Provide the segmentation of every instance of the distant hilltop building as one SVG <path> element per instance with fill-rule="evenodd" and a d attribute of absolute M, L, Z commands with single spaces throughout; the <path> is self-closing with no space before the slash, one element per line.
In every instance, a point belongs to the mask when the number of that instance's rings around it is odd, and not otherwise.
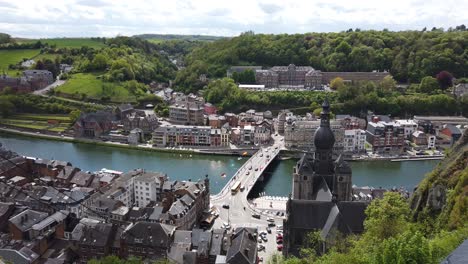
<path fill-rule="evenodd" d="M 381 80 L 390 73 L 386 72 L 323 72 L 312 67 L 308 66 L 297 66 L 293 64 L 286 66 L 275 66 L 269 69 L 263 69 L 258 66 L 232 66 L 227 72 L 227 76 L 231 77 L 234 72 L 241 72 L 247 70 L 255 71 L 256 85 L 264 85 L 265 88 L 280 88 L 284 87 L 291 88 L 296 88 L 321 89 L 322 85 L 329 84 L 331 80 L 337 77 L 341 78 L 346 82 L 371 81 L 377 82 Z"/>
<path fill-rule="evenodd" d="M 28 70 L 24 71 L 22 77 L 12 77 L 4 74 L 0 76 L 0 91 L 7 87 L 9 87 L 18 92 L 29 92 L 41 89 L 46 87 L 54 82 L 53 74 L 49 71 L 45 70 Z"/>

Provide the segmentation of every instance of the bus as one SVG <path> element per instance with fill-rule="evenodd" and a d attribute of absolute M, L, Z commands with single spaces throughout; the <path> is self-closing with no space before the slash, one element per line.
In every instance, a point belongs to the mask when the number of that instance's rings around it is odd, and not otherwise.
<path fill-rule="evenodd" d="M 237 181 L 237 183 L 236 181 L 231 189 L 231 192 L 233 195 L 237 193 L 239 190 L 241 186 L 241 182 L 239 181 Z"/>

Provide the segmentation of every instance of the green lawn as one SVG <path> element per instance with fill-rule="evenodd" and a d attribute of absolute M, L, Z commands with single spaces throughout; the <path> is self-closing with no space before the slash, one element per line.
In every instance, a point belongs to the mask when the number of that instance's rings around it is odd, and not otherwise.
<path fill-rule="evenodd" d="M 25 58 L 29 59 L 39 54 L 40 50 L 38 49 L 17 49 L 13 50 L 0 50 L 0 71 L 2 74 L 4 70 L 8 75 L 15 76 L 17 76 L 17 73 L 19 73 L 22 71 L 14 70 L 9 70 L 8 67 L 11 64 L 16 64 L 20 62 Z"/>
<path fill-rule="evenodd" d="M 89 38 L 57 38 L 53 39 L 40 39 L 28 40 L 28 42 L 35 42 L 39 40 L 43 43 L 47 43 L 50 45 L 56 44 L 58 48 L 65 48 L 63 47 L 72 48 L 79 48 L 83 46 L 86 46 L 94 48 L 100 48 L 105 46 L 105 45 L 102 41 L 93 40 Z"/>
<path fill-rule="evenodd" d="M 11 115 L 10 119 L 25 120 L 47 121 L 50 120 L 57 120 L 63 122 L 70 122 L 70 119 L 68 115 L 51 115 L 31 114 L 17 114 L 12 116 Z"/>
<path fill-rule="evenodd" d="M 107 83 L 96 77 L 100 76 L 98 74 L 84 73 L 78 73 L 71 76 L 64 85 L 60 86 L 55 89 L 56 92 L 72 95 L 78 98 L 83 94 L 85 94 L 87 98 L 98 99 L 109 96 L 112 101 L 116 102 L 135 101 L 135 96 L 132 96 L 127 89 L 120 85 L 116 83 Z M 105 83 L 109 88 L 103 90 Z"/>
<path fill-rule="evenodd" d="M 62 132 L 70 128 L 72 124 L 70 120 L 68 115 L 49 115 L 27 114 L 18 114 L 5 118 L 0 118 L 0 124 L 3 124 L 20 128 L 26 128 L 40 130 L 47 130 L 57 132 Z M 58 121 L 57 124 L 49 123 L 48 120 L 54 120 Z"/>

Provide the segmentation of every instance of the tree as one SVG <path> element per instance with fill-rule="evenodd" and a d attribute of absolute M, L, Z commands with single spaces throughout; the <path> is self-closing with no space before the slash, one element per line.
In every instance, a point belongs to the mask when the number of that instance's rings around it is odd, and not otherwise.
<path fill-rule="evenodd" d="M 439 88 L 439 85 L 437 79 L 434 78 L 429 76 L 425 76 L 421 81 L 419 86 L 419 90 L 420 92 L 429 94 L 434 92 L 435 91 Z"/>
<path fill-rule="evenodd" d="M 330 88 L 334 90 L 338 90 L 338 89 L 346 87 L 345 86 L 344 81 L 341 77 L 337 77 L 333 79 L 330 83 Z"/>
<path fill-rule="evenodd" d="M 409 230 L 396 237 L 392 237 L 386 240 L 385 239 L 376 253 L 376 262 L 384 264 L 405 263 L 412 263 L 419 264 L 432 263 L 430 246 L 428 240 L 418 231 Z"/>
<path fill-rule="evenodd" d="M 395 81 L 391 75 L 387 75 L 389 76 L 385 76 L 382 81 L 381 81 L 379 85 L 382 90 L 388 92 L 390 92 L 395 91 L 397 82 Z"/>
<path fill-rule="evenodd" d="M 398 192 L 385 192 L 383 199 L 379 199 L 373 200 L 371 204 L 367 207 L 366 212 L 367 217 L 364 224 L 366 232 L 366 236 L 371 240 L 377 241 L 381 241 L 399 234 L 407 230 L 410 210 L 407 203 Z"/>
<path fill-rule="evenodd" d="M 70 112 L 69 117 L 72 123 L 75 123 L 78 118 L 80 117 L 81 113 L 81 111 L 79 110 L 74 110 Z"/>
<path fill-rule="evenodd" d="M 335 52 L 342 53 L 346 55 L 350 54 L 352 50 L 352 47 L 345 41 L 341 41 L 339 45 L 335 48 Z"/>
<path fill-rule="evenodd" d="M 440 71 L 436 76 L 436 78 L 442 90 L 445 90 L 453 85 L 453 78 L 452 74 L 447 71 Z"/>
<path fill-rule="evenodd" d="M 13 112 L 14 114 L 15 106 L 11 101 L 6 98 L 0 97 L 0 113 L 3 118 L 10 116 Z"/>
<path fill-rule="evenodd" d="M 95 70 L 105 70 L 107 66 L 107 62 L 108 60 L 106 56 L 100 53 L 94 57 L 94 58 L 91 64 L 92 69 Z"/>

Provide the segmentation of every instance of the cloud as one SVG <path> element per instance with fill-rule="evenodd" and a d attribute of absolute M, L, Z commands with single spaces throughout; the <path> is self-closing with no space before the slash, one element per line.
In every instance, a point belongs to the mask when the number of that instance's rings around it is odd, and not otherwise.
<path fill-rule="evenodd" d="M 450 0 L 443 2 L 431 0 L 396 0 L 392 1 L 366 0 L 351 1 L 345 0 L 240 0 L 233 2 L 214 0 L 131 0 L 63 0 L 59 1 L 49 0 L 36 1 L 32 0 L 0 0 L 0 32 L 5 32 L 18 37 L 63 37 L 100 36 L 131 35 L 145 33 L 204 34 L 230 36 L 249 30 L 259 33 L 292 33 L 341 31 L 349 28 L 398 30 L 456 26 L 468 22 L 468 0 Z"/>

